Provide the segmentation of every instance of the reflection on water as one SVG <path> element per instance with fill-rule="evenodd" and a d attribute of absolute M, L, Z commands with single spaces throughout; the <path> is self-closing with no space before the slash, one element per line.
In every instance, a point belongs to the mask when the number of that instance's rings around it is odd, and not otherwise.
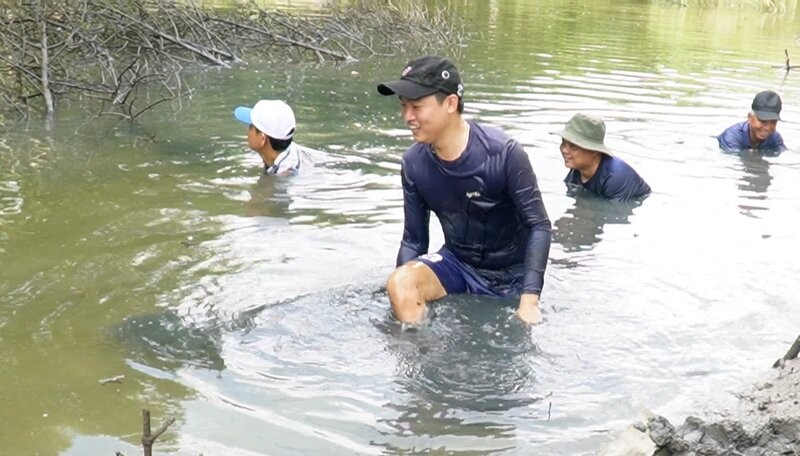
<path fill-rule="evenodd" d="M 639 206 L 642 202 L 621 202 L 609 201 L 579 188 L 569 190 L 571 194 L 575 196 L 574 205 L 566 210 L 568 211 L 553 223 L 553 241 L 563 246 L 565 252 L 570 252 L 590 250 L 602 239 L 605 224 L 628 224 L 634 209 Z"/>
<path fill-rule="evenodd" d="M 223 354 L 227 367 L 219 376 L 198 368 L 182 369 L 179 373 L 182 383 L 193 386 L 204 398 L 188 407 L 205 409 L 199 422 L 188 423 L 184 431 L 186 441 L 218 441 L 224 445 L 226 454 L 246 454 L 247 450 L 259 454 L 379 454 L 362 437 L 379 438 L 373 427 L 386 399 L 383 393 L 371 388 L 392 371 L 392 366 L 379 345 L 365 343 L 371 339 L 366 322 L 370 315 L 386 315 L 386 308 L 374 301 L 376 296 L 385 300 L 377 290 L 369 288 L 333 288 L 321 292 L 273 303 L 251 312 L 241 328 L 232 330 L 224 339 Z M 203 416 L 234 416 L 237 424 L 235 431 L 221 427 L 212 420 L 206 423 Z"/>
<path fill-rule="evenodd" d="M 11 180 L 3 181 L 0 174 L 0 254 L 6 252 L 6 242 L 10 239 L 10 234 L 5 230 L 3 225 L 10 224 L 9 217 L 22 213 L 23 201 L 21 194 L 19 182 L 15 180 Z M 0 315 L 0 326 L 3 326 L 3 320 Z M 0 293 L 3 293 L 3 286 L 0 284 Z"/>
<path fill-rule="evenodd" d="M 762 202 L 768 199 L 767 192 L 772 181 L 772 177 L 769 172 L 770 164 L 766 157 L 778 157 L 782 152 L 769 152 L 748 150 L 739 152 L 725 152 L 737 156 L 740 160 L 742 174 L 739 182 L 737 186 L 740 191 L 740 196 L 743 200 L 739 205 L 742 214 L 746 216 L 758 218 L 758 213 L 769 209 L 769 205 Z"/>
<path fill-rule="evenodd" d="M 182 318 L 173 312 L 168 311 L 161 314 L 131 317 L 111 331 L 120 344 L 125 346 L 131 360 L 160 370 L 172 370 L 185 365 L 193 365 L 219 371 L 225 367 L 220 351 L 221 347 L 221 329 L 217 325 L 208 323 L 201 325 L 188 318 Z"/>
<path fill-rule="evenodd" d="M 249 217 L 267 217 L 278 220 L 287 220 L 295 224 L 308 224 L 316 226 L 355 225 L 359 224 L 373 225 L 399 219 L 401 212 L 398 207 L 403 198 L 395 192 L 396 183 L 393 174 L 399 165 L 389 162 L 372 163 L 358 156 L 329 151 L 314 151 L 313 158 L 315 165 L 296 176 L 290 177 L 268 175 L 261 173 L 253 174 L 252 169 L 241 166 L 231 166 L 224 168 L 225 173 L 204 184 L 192 183 L 193 187 L 209 192 L 224 194 L 229 200 L 242 203 L 244 210 L 235 213 Z M 249 164 L 254 160 L 251 153 L 244 156 Z M 363 154 L 370 151 L 359 151 Z"/>
<path fill-rule="evenodd" d="M 800 136 L 797 76 L 770 68 L 797 32 L 794 18 L 774 16 L 755 34 L 735 33 L 753 24 L 753 10 L 673 8 L 662 2 L 584 2 L 502 0 L 490 2 L 452 2 L 482 39 L 461 52 L 468 116 L 507 129 L 529 152 L 555 232 L 543 295 L 545 324 L 526 330 L 512 318 L 514 303 L 469 297 L 450 297 L 435 305 L 437 316 L 418 331 L 400 331 L 390 314 L 383 284 L 392 267 L 403 229 L 399 161 L 411 138 L 396 106 L 375 94 L 375 81 L 390 79 L 409 56 L 332 65 L 264 67 L 258 64 L 203 75 L 209 84 L 177 113 L 164 113 L 132 129 L 78 118 L 79 127 L 59 118 L 43 140 L 42 124 L 30 123 L 0 136 L 0 182 L 0 382 L 0 439 L 7 454 L 133 454 L 141 424 L 139 409 L 150 406 L 156 416 L 180 416 L 157 449 L 173 456 L 290 454 L 593 454 L 609 435 L 629 424 L 642 406 L 675 416 L 699 411 L 756 375 L 796 337 L 798 264 L 794 252 L 800 215 L 797 153 L 788 150 L 779 157 L 722 154 L 709 134 L 723 130 L 741 110 L 741 94 L 780 84 L 786 104 L 780 130 L 789 143 Z M 659 190 L 637 207 L 564 192 L 564 167 L 553 132 L 578 110 L 604 118 L 609 126 L 608 144 Z M 290 179 L 260 178 L 261 160 L 246 147 L 241 126 L 230 118 L 231 109 L 256 97 L 283 98 L 295 106 L 304 143 L 326 154 L 311 173 Z M 124 383 L 99 386 L 97 379 L 126 374 Z M 152 141 L 135 141 L 144 130 Z"/>
<path fill-rule="evenodd" d="M 4 216 L 8 216 L 21 213 L 22 209 L 23 200 L 20 194 L 20 187 L 19 182 L 12 180 L 0 181 L 0 208 L 0 224 L 4 220 Z"/>
<path fill-rule="evenodd" d="M 284 177 L 272 175 L 262 174 L 258 179 L 248 190 L 248 198 L 245 204 L 245 215 L 250 216 L 267 216 L 279 218 L 284 218 L 289 210 L 291 199 L 288 193 L 288 188 L 290 184 L 290 180 Z"/>

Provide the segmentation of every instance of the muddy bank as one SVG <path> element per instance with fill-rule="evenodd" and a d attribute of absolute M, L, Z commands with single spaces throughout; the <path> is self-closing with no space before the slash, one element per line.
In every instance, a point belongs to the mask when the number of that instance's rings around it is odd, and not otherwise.
<path fill-rule="evenodd" d="M 749 390 L 739 395 L 739 403 L 736 412 L 727 412 L 724 419 L 714 422 L 707 422 L 691 415 L 681 425 L 675 425 L 663 416 L 647 414 L 640 421 L 633 424 L 600 452 L 601 456 L 695 456 L 716 455 L 745 456 L 800 455 L 800 361 L 797 357 L 800 346 L 800 336 L 787 353 L 775 363 L 764 379 Z"/>

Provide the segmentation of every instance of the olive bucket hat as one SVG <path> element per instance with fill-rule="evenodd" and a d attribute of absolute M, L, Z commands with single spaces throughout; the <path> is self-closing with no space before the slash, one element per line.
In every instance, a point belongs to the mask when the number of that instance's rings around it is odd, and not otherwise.
<path fill-rule="evenodd" d="M 604 138 L 606 130 L 603 120 L 583 114 L 579 113 L 573 116 L 568 122 L 563 130 L 553 133 L 560 136 L 564 139 L 585 149 L 595 151 L 601 152 L 613 157 L 612 151 L 607 148 L 604 143 Z"/>

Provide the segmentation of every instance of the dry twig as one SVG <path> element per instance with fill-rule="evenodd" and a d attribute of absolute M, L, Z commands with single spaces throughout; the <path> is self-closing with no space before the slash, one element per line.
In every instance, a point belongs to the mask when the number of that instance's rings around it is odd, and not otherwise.
<path fill-rule="evenodd" d="M 405 0 L 404 6 L 360 7 L 329 10 L 321 14 L 301 16 L 279 11 L 268 11 L 253 3 L 237 10 L 224 11 L 200 8 L 189 0 L 69 0 L 62 2 L 30 0 L 23 2 L 7 2 L 0 6 L 0 111 L 26 113 L 32 110 L 54 113 L 60 100 L 72 96 L 100 101 L 100 113 L 133 120 L 158 105 L 180 99 L 191 91 L 181 76 L 186 68 L 206 66 L 228 67 L 243 58 L 244 52 L 261 54 L 278 61 L 313 59 L 319 62 L 348 62 L 365 55 L 385 55 L 413 50 L 424 52 L 432 48 L 457 47 L 466 37 L 458 23 L 447 17 L 445 10 L 430 10 L 413 0 Z"/>
<path fill-rule="evenodd" d="M 171 424 L 175 421 L 175 417 L 170 417 L 153 433 L 151 433 L 151 428 L 150 411 L 145 409 L 142 410 L 143 424 L 143 429 L 142 442 L 145 456 L 152 456 L 152 447 L 158 437 L 164 433 Z"/>

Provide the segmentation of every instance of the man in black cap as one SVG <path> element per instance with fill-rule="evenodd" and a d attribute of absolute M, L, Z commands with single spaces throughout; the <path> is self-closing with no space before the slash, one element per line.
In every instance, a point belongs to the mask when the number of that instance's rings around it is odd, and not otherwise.
<path fill-rule="evenodd" d="M 529 159 L 522 146 L 499 129 L 462 118 L 464 88 L 457 68 L 448 58 L 425 56 L 408 63 L 402 71 L 400 79 L 377 85 L 380 95 L 398 95 L 403 117 L 416 142 L 403 154 L 401 176 L 404 195 L 404 232 L 397 259 L 397 268 L 388 279 L 387 289 L 395 316 L 402 322 L 415 323 L 425 320 L 428 310 L 427 303 L 453 293 L 472 293 L 498 297 L 519 297 L 518 317 L 526 323 L 535 324 L 542 321 L 539 303 L 551 240 L 551 227 Z M 445 245 L 435 253 L 428 253 L 430 211 L 435 213 L 443 229 Z"/>
<path fill-rule="evenodd" d="M 780 112 L 782 108 L 782 102 L 780 96 L 775 91 L 767 90 L 758 93 L 754 98 L 746 121 L 734 124 L 717 137 L 719 144 L 721 148 L 730 151 L 756 150 L 774 152 L 781 152 L 786 149 L 781 136 L 776 130 L 777 123 L 780 119 Z"/>

